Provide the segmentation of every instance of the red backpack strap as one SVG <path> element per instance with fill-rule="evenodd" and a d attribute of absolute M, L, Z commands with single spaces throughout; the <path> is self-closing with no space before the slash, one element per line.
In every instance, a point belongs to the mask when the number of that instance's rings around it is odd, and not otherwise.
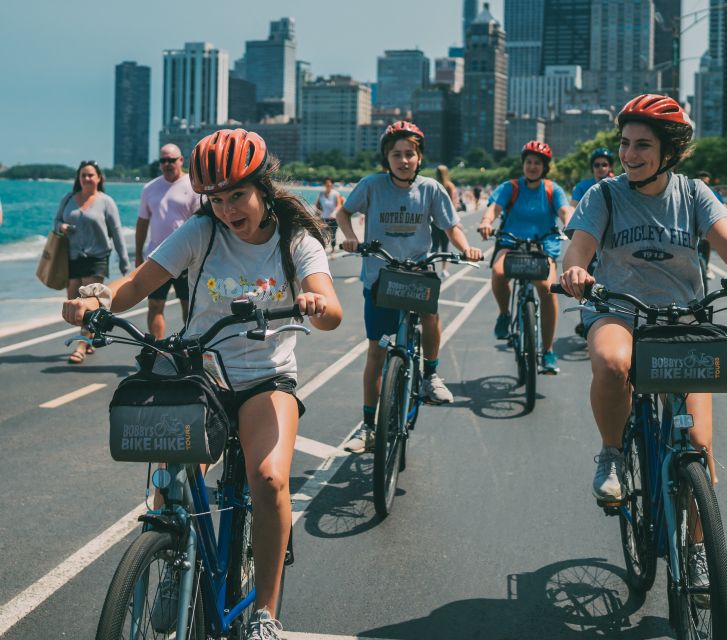
<path fill-rule="evenodd" d="M 544 179 L 545 190 L 548 201 L 552 210 L 554 206 L 553 203 L 553 191 L 554 187 L 553 185 L 553 181 L 548 179 Z"/>
<path fill-rule="evenodd" d="M 519 179 L 510 179 L 511 191 L 511 196 L 508 204 L 505 211 L 509 212 L 514 205 L 518 197 L 519 193 Z"/>

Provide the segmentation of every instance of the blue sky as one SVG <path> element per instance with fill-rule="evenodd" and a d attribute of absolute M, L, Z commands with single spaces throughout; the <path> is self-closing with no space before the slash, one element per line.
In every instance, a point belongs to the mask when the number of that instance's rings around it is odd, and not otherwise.
<path fill-rule="evenodd" d="M 376 59 L 385 49 L 420 48 L 431 58 L 446 55 L 448 47 L 461 41 L 461 0 L 413 0 L 395 4 L 385 0 L 208 0 L 125 0 L 111 3 L 100 0 L 3 0 L 0 28 L 0 162 L 9 165 L 36 162 L 56 162 L 74 166 L 82 159 L 94 159 L 108 167 L 113 160 L 114 65 L 128 59 L 152 68 L 152 105 L 151 136 L 154 149 L 161 120 L 162 49 L 182 47 L 187 41 L 207 41 L 229 52 L 231 61 L 243 55 L 245 41 L 267 38 L 270 21 L 285 16 L 295 17 L 298 42 L 298 59 L 309 61 L 316 76 L 342 72 L 362 81 L 375 81 Z M 682 46 L 682 58 L 701 56 L 706 46 L 707 20 L 688 31 Z M 691 92 L 696 59 L 682 64 L 683 86 Z M 708 6 L 708 0 L 682 0 L 684 13 Z M 502 22 L 503 0 L 490 1 L 492 14 Z"/>

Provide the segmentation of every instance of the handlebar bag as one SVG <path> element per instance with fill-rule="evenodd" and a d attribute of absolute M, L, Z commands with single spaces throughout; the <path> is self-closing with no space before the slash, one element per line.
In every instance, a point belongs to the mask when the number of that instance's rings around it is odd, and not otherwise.
<path fill-rule="evenodd" d="M 504 262 L 504 272 L 506 277 L 510 279 L 516 279 L 540 281 L 548 279 L 550 272 L 550 264 L 548 256 L 540 252 L 510 251 L 505 255 Z"/>
<path fill-rule="evenodd" d="M 135 462 L 159 462 L 189 464 L 213 463 L 218 460 L 225 446 L 230 428 L 229 420 L 212 385 L 204 375 L 197 374 L 162 376 L 143 370 L 124 379 L 117 388 L 110 403 L 110 449 L 113 460 Z"/>
<path fill-rule="evenodd" d="M 722 375 L 721 365 L 723 361 L 727 364 L 727 327 L 710 323 L 693 325 L 641 325 L 634 333 L 634 342 L 630 375 L 631 382 L 636 393 L 670 393 L 727 392 L 727 376 Z"/>
<path fill-rule="evenodd" d="M 389 268 L 382 268 L 379 273 L 379 277 L 372 288 L 375 301 L 377 306 L 386 308 L 432 314 L 437 313 L 439 292 L 440 291 L 441 281 L 434 271 L 411 271 L 403 269 Z"/>

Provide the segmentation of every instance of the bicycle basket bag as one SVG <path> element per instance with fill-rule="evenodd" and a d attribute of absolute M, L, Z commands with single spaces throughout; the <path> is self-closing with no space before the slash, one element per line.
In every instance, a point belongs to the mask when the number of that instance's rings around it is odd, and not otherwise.
<path fill-rule="evenodd" d="M 379 272 L 379 277 L 374 286 L 374 296 L 377 306 L 386 308 L 432 314 L 437 312 L 441 281 L 434 271 L 419 271 L 415 272 L 402 269 L 384 268 Z"/>
<path fill-rule="evenodd" d="M 210 382 L 203 375 L 193 374 L 182 376 L 162 376 L 146 371 L 141 371 L 124 379 L 115 392 L 110 404 L 110 447 L 112 458 L 118 461 L 183 463 L 181 464 L 213 463 L 218 460 L 225 446 L 229 429 L 229 420 Z"/>
<path fill-rule="evenodd" d="M 548 256 L 539 252 L 510 251 L 505 255 L 504 262 L 504 272 L 506 277 L 512 279 L 519 279 L 540 281 L 548 279 L 550 272 L 550 265 Z"/>
<path fill-rule="evenodd" d="M 727 383 L 721 369 L 722 362 L 727 363 L 727 327 L 708 323 L 696 325 L 643 325 L 635 331 L 630 379 L 637 393 L 652 393 L 727 392 Z"/>

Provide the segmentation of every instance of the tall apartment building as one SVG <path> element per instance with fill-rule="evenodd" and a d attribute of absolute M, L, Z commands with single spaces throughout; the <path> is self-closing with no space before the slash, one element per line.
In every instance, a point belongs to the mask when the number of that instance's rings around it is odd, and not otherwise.
<path fill-rule="evenodd" d="M 547 66 L 544 75 L 513 77 L 508 79 L 508 113 L 518 117 L 543 118 L 552 118 L 567 109 L 569 104 L 569 94 L 574 90 L 582 89 L 582 75 L 580 66 Z"/>
<path fill-rule="evenodd" d="M 678 100 L 679 74 L 679 64 L 673 65 L 674 44 L 673 29 L 676 25 L 677 30 L 681 31 L 680 22 L 682 7 L 682 0 L 654 0 L 654 68 L 662 70 L 663 85 L 662 90 Z"/>
<path fill-rule="evenodd" d="M 590 72 L 584 80 L 585 87 L 598 89 L 600 102 L 604 108 L 617 110 L 631 98 L 639 93 L 658 93 L 661 89 L 661 72 L 654 69 L 654 0 L 592 0 L 591 8 Z"/>
<path fill-rule="evenodd" d="M 283 115 L 292 118 L 296 115 L 295 103 L 296 97 L 296 53 L 295 20 L 287 17 L 270 23 L 270 34 L 267 40 L 246 42 L 245 57 L 245 79 L 255 84 L 259 110 L 259 117 Z"/>
<path fill-rule="evenodd" d="M 114 166 L 123 166 L 129 168 L 141 167 L 149 162 L 150 93 L 150 67 L 140 66 L 136 62 L 126 61 L 116 66 L 115 73 L 114 162 Z"/>
<path fill-rule="evenodd" d="M 237 122 L 254 121 L 257 119 L 257 109 L 256 88 L 254 84 L 248 81 L 235 76 L 234 72 L 230 72 L 229 77 L 228 92 L 229 96 L 228 101 L 228 118 Z"/>
<path fill-rule="evenodd" d="M 459 57 L 444 57 L 435 59 L 435 71 L 434 84 L 445 84 L 450 90 L 456 93 L 460 92 L 464 83 L 464 59 Z"/>
<path fill-rule="evenodd" d="M 473 148 L 480 147 L 497 157 L 506 153 L 506 133 L 505 126 L 507 103 L 507 54 L 505 48 L 505 33 L 490 12 L 488 3 L 484 3 L 482 10 L 470 26 L 465 44 L 465 82 L 462 94 L 462 153 L 465 154 Z"/>
<path fill-rule="evenodd" d="M 543 30 L 542 67 L 557 65 L 577 65 L 586 70 L 590 68 L 591 24 L 591 10 L 592 0 L 545 0 L 544 7 Z"/>
<path fill-rule="evenodd" d="M 421 50 L 415 49 L 413 50 L 386 50 L 383 56 L 377 57 L 377 71 L 378 99 L 377 106 L 384 108 L 398 108 L 405 112 L 411 111 L 412 105 L 412 96 L 415 90 L 429 83 L 430 73 L 430 61 Z"/>
<path fill-rule="evenodd" d="M 198 129 L 204 125 L 224 123 L 228 117 L 228 55 L 226 51 L 214 48 L 210 43 L 185 43 L 183 50 L 165 50 L 163 54 L 164 62 L 163 105 L 162 124 L 164 128 L 179 126 L 183 124 L 192 129 Z"/>
<path fill-rule="evenodd" d="M 725 67 L 725 41 L 727 34 L 725 27 L 725 12 L 722 0 L 710 0 L 708 49 L 700 59 L 700 67 L 694 78 L 695 83 L 694 92 L 694 107 L 692 115 L 696 128 L 695 133 L 696 137 L 722 136 L 727 131 L 727 127 L 723 120 L 727 112 L 724 107 Z"/>
<path fill-rule="evenodd" d="M 504 0 L 504 21 L 507 40 L 506 49 L 508 56 L 508 78 L 521 77 L 530 77 L 541 74 L 542 65 L 543 32 L 545 9 L 545 0 Z"/>
<path fill-rule="evenodd" d="M 461 107 L 460 94 L 452 92 L 447 85 L 432 85 L 418 89 L 413 95 L 413 120 L 422 130 L 426 135 L 425 148 L 425 159 L 430 162 L 450 164 L 453 159 L 460 155 L 461 125 Z"/>
<path fill-rule="evenodd" d="M 304 85 L 302 89 L 303 103 L 301 129 L 301 149 L 303 157 L 307 158 L 313 153 L 322 151 L 339 150 L 345 157 L 352 157 L 359 151 L 358 138 L 358 126 L 371 123 L 371 91 L 368 85 L 353 80 L 348 76 L 334 76 L 327 79 L 320 78 L 314 82 Z"/>
<path fill-rule="evenodd" d="M 300 121 L 302 117 L 302 90 L 304 85 L 315 80 L 311 68 L 311 64 L 308 62 L 300 60 L 296 62 L 296 89 L 295 112 L 295 117 L 297 121 Z"/>

